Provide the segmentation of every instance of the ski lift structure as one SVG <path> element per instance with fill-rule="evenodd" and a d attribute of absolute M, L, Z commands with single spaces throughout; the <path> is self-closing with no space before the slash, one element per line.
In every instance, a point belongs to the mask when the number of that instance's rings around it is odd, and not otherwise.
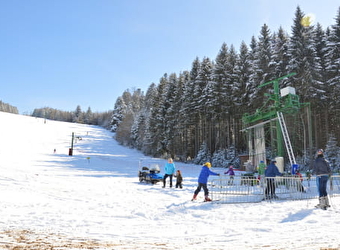
<path fill-rule="evenodd" d="M 297 136 L 297 133 L 289 135 L 289 131 L 296 131 L 291 127 L 288 129 L 286 124 L 285 117 L 297 117 L 303 113 L 307 119 L 295 119 L 300 123 L 299 127 L 303 127 L 302 132 L 298 136 L 303 138 L 303 150 L 307 152 L 307 144 L 312 145 L 310 103 L 301 103 L 297 94 L 296 96 L 295 88 L 291 87 L 287 87 L 280 89 L 279 82 L 296 74 L 297 73 L 291 73 L 274 80 L 264 83 L 257 87 L 260 88 L 272 84 L 273 88 L 272 93 L 265 93 L 266 100 L 263 106 L 255 111 L 253 114 L 245 113 L 242 117 L 243 128 L 242 131 L 246 133 L 249 153 L 249 161 L 253 166 L 257 166 L 261 160 L 265 162 L 268 158 L 272 159 L 275 158 L 280 171 L 284 172 L 284 160 L 286 155 L 292 168 L 297 166 L 294 151 L 294 147 L 290 139 Z M 290 126 L 298 126 L 296 122 L 290 123 Z"/>

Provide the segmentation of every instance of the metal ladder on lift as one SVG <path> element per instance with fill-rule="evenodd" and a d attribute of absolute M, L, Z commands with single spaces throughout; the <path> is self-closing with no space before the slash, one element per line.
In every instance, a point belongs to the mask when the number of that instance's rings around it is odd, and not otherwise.
<path fill-rule="evenodd" d="M 294 166 L 292 165 L 297 163 L 296 162 L 292 147 L 291 143 L 287 129 L 284 118 L 282 112 L 277 112 L 277 114 L 280 125 L 284 140 L 286 148 L 291 166 Z"/>

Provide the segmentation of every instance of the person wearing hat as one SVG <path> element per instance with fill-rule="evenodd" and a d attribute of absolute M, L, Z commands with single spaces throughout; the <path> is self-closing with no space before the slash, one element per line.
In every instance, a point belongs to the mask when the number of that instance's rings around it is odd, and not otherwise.
<path fill-rule="evenodd" d="M 265 199 L 269 199 L 278 198 L 275 193 L 275 181 L 274 177 L 278 176 L 282 176 L 282 175 L 279 171 L 276 165 L 276 161 L 274 158 L 265 170 L 265 174 L 267 185 L 265 191 Z"/>
<path fill-rule="evenodd" d="M 209 195 L 209 191 L 207 187 L 207 183 L 209 175 L 214 175 L 218 176 L 221 175 L 210 170 L 211 166 L 211 164 L 210 162 L 206 162 L 203 166 L 200 173 L 198 180 L 198 186 L 194 193 L 192 200 L 196 200 L 198 194 L 201 190 L 201 188 L 203 188 L 205 197 L 205 201 L 211 201 L 211 199 L 207 196 Z"/>
<path fill-rule="evenodd" d="M 331 173 L 331 169 L 329 164 L 328 161 L 326 161 L 324 157 L 324 153 L 322 149 L 317 150 L 317 154 L 316 158 L 313 163 L 313 167 L 312 174 L 316 174 L 316 179 L 319 195 L 319 202 L 320 203 L 315 206 L 325 210 L 329 207 L 330 207 L 329 202 L 327 191 L 327 184 L 329 177 Z"/>

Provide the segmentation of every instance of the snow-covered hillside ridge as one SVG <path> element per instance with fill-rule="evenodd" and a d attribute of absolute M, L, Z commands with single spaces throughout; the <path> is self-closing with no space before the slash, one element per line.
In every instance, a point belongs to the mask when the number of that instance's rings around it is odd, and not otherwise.
<path fill-rule="evenodd" d="M 183 189 L 169 188 L 169 183 L 165 189 L 160 183 L 154 185 L 140 183 L 137 175 L 141 161 L 143 165 L 160 164 L 162 174 L 166 160 L 148 157 L 135 150 L 120 146 L 113 138 L 113 134 L 99 127 L 46 120 L 0 112 L 0 249 L 51 249 L 52 247 L 60 249 L 264 249 L 307 249 L 340 248 L 338 226 L 340 222 L 339 209 L 340 198 L 331 198 L 332 207 L 326 211 L 315 209 L 316 200 L 263 202 L 252 204 L 222 204 L 201 202 L 203 198 L 203 191 L 199 194 L 198 202 L 191 202 L 191 198 L 197 185 L 197 179 L 201 166 L 191 165 L 175 162 L 176 168 L 182 170 L 184 181 Z M 76 138 L 73 157 L 68 155 L 73 132 Z M 213 169 L 213 171 L 223 174 L 225 169 Z"/>

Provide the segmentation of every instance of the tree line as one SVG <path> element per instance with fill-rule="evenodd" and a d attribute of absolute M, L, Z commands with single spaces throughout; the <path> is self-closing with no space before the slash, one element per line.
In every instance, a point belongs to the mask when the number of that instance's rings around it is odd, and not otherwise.
<path fill-rule="evenodd" d="M 18 114 L 18 110 L 17 107 L 11 105 L 0 100 L 0 110 L 1 112 L 5 112 L 9 113 Z"/>
<path fill-rule="evenodd" d="M 86 112 L 82 111 L 81 107 L 79 104 L 74 111 L 64 111 L 48 107 L 34 109 L 34 110 L 31 116 L 36 117 L 59 121 L 69 122 L 73 123 L 77 123 L 93 125 L 97 125 L 105 128 L 110 129 L 111 125 L 112 115 L 112 111 L 102 112 L 95 112 L 94 114 L 89 106 Z"/>
<path fill-rule="evenodd" d="M 157 83 L 152 83 L 145 93 L 139 89 L 125 91 L 116 101 L 111 122 L 112 130 L 116 132 L 116 139 L 123 145 L 136 148 L 148 155 L 166 157 L 170 155 L 176 159 L 185 161 L 190 159 L 198 163 L 208 160 L 222 159 L 220 163 L 233 161 L 238 154 L 247 153 L 247 142 L 242 129 L 242 116 L 246 113 L 252 113 L 266 103 L 265 93 L 272 93 L 271 86 L 258 88 L 259 85 L 294 72 L 295 75 L 280 82 L 280 87 L 293 86 L 301 101 L 310 103 L 313 141 L 309 146 L 313 151 L 317 148 L 325 148 L 329 141 L 336 146 L 340 135 L 340 99 L 336 97 L 340 89 L 340 7 L 335 13 L 334 24 L 324 29 L 320 24 L 306 25 L 301 22 L 305 15 L 299 6 L 297 6 L 290 34 L 281 27 L 273 33 L 265 23 L 262 27 L 258 37 L 253 36 L 249 45 L 242 42 L 238 51 L 232 44 L 223 43 L 214 61 L 207 57 L 194 59 L 190 70 L 177 73 L 164 74 Z M 306 158 L 304 151 L 298 151 L 302 159 Z M 300 135 L 297 131 L 294 139 L 299 140 Z M 301 141 L 297 145 L 305 143 Z"/>

